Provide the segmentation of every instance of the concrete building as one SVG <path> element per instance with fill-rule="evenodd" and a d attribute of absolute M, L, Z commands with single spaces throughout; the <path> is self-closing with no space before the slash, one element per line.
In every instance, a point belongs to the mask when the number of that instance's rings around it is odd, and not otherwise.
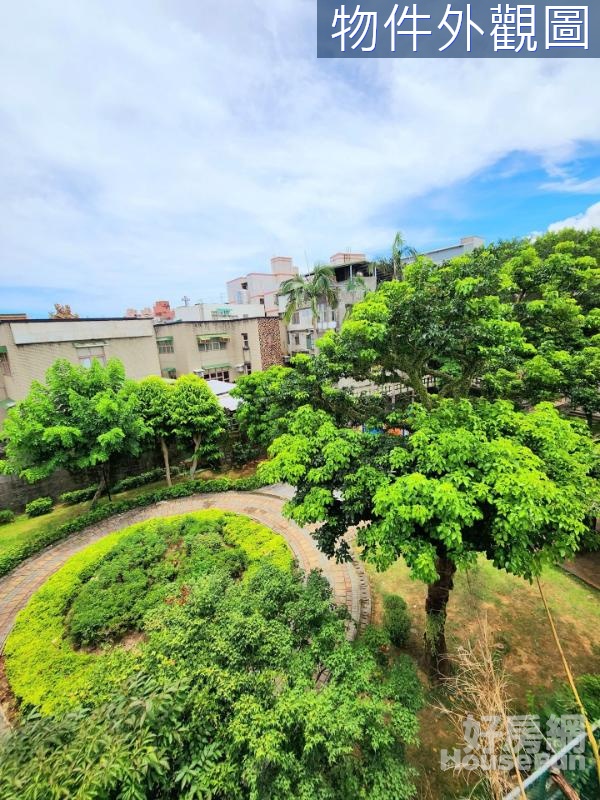
<path fill-rule="evenodd" d="M 7 407 L 27 396 L 32 382 L 36 380 L 44 383 L 46 371 L 58 359 L 66 359 L 74 364 L 88 366 L 95 357 L 104 364 L 110 357 L 118 358 L 123 362 L 127 376 L 133 379 L 139 379 L 150 374 L 160 374 L 160 367 L 152 319 L 113 319 L 25 320 L 0 320 L 0 421 L 5 415 Z"/>
<path fill-rule="evenodd" d="M 298 275 L 298 268 L 293 265 L 293 261 L 291 257 L 278 256 L 271 259 L 271 272 L 267 273 L 253 272 L 227 282 L 228 301 L 232 304 L 258 304 L 264 306 L 266 316 L 278 316 L 279 308 L 277 294 L 281 283 L 290 278 Z"/>
<path fill-rule="evenodd" d="M 485 240 L 477 236 L 461 237 L 459 244 L 451 245 L 446 247 L 428 251 L 424 253 L 420 254 L 430 259 L 435 263 L 440 264 L 453 258 L 464 255 L 471 252 L 476 249 L 485 245 Z M 409 263 L 415 259 L 413 258 L 402 259 L 404 263 Z"/>
<path fill-rule="evenodd" d="M 179 306 L 174 309 L 174 319 L 185 321 L 205 321 L 233 319 L 244 319 L 267 316 L 265 306 L 261 304 L 211 303 L 198 302 L 196 304 L 184 306 Z"/>
<path fill-rule="evenodd" d="M 185 374 L 195 373 L 209 380 L 235 382 L 239 376 L 267 369 L 273 365 L 283 363 L 285 351 L 285 329 L 278 317 L 256 317 L 245 319 L 234 319 L 226 318 L 207 321 L 189 321 L 177 320 L 172 322 L 160 323 L 155 326 L 161 373 L 165 378 L 175 378 Z"/>

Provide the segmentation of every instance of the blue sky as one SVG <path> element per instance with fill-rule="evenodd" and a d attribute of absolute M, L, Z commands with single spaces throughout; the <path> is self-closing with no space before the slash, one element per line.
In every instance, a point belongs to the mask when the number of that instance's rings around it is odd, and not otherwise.
<path fill-rule="evenodd" d="M 267 269 L 271 255 L 291 255 L 302 269 L 346 247 L 374 256 L 387 250 L 397 228 L 416 248 L 438 247 L 473 233 L 490 240 L 542 231 L 574 217 L 578 226 L 600 225 L 600 60 L 426 60 L 318 61 L 315 56 L 315 5 L 313 0 L 175 0 L 33 1 L 4 8 L 0 44 L 0 309 L 45 316 L 54 302 L 69 303 L 82 315 L 116 315 L 164 297 L 176 305 L 185 293 L 195 300 L 221 300 L 227 280 L 246 271 Z"/>

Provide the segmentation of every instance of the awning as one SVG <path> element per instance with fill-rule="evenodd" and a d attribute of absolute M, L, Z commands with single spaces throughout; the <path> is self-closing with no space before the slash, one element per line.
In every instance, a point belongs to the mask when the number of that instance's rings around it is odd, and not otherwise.
<path fill-rule="evenodd" d="M 223 333 L 217 333 L 215 334 L 208 334 L 198 335 L 197 338 L 198 341 L 204 341 L 217 340 L 215 339 L 222 340 L 227 340 L 231 337 L 227 334 Z"/>
<path fill-rule="evenodd" d="M 157 338 L 157 342 L 161 343 L 165 343 L 172 344 L 174 340 L 173 337 L 159 337 L 161 338 Z"/>
<path fill-rule="evenodd" d="M 6 410 L 14 406 L 15 406 L 15 402 L 11 399 L 7 398 L 8 399 L 0 400 L 0 409 L 2 409 Z"/>
<path fill-rule="evenodd" d="M 7 352 L 7 346 L 4 346 L 0 345 L 0 354 L 6 354 Z"/>
<path fill-rule="evenodd" d="M 207 365 L 202 367 L 202 372 L 207 372 L 218 369 L 227 369 L 231 368 L 230 363 L 221 363 L 217 364 L 213 364 Z"/>

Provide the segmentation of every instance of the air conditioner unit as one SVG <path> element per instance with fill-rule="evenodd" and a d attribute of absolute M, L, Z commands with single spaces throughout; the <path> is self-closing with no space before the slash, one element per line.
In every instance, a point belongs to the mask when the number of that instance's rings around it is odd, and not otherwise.
<path fill-rule="evenodd" d="M 239 364 L 235 366 L 236 371 L 240 373 L 244 372 L 245 366 L 244 364 Z"/>

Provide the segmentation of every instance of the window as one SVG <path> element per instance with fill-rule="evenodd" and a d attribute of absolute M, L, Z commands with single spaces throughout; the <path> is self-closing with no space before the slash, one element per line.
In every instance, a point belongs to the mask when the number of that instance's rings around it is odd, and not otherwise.
<path fill-rule="evenodd" d="M 252 370 L 251 365 L 250 363 L 246 363 L 244 366 L 244 371 L 246 375 L 248 375 L 252 374 Z"/>
<path fill-rule="evenodd" d="M 300 338 L 299 334 L 295 334 L 294 337 L 294 344 L 298 346 L 300 345 Z"/>
<path fill-rule="evenodd" d="M 229 382 L 229 369 L 214 369 L 212 370 L 208 370 L 203 373 L 203 378 L 206 380 L 212 379 L 213 380 L 217 380 Z"/>
<path fill-rule="evenodd" d="M 241 334 L 242 338 L 242 343 L 243 349 L 249 349 L 249 337 L 248 333 L 243 333 Z"/>
<path fill-rule="evenodd" d="M 162 370 L 162 371 L 167 378 L 174 380 L 177 378 L 177 373 L 175 368 L 166 368 Z"/>
<path fill-rule="evenodd" d="M 174 347 L 172 339 L 166 339 L 162 340 L 158 340 L 158 352 L 161 354 L 170 354 L 174 353 Z"/>
<path fill-rule="evenodd" d="M 247 290 L 248 288 L 248 283 L 246 282 L 242 282 L 241 286 L 242 290 Z"/>
<path fill-rule="evenodd" d="M 291 320 L 292 324 L 296 325 L 300 323 L 300 316 L 299 312 L 294 312 Z"/>
<path fill-rule="evenodd" d="M 94 359 L 98 360 L 102 365 L 106 364 L 106 360 L 104 348 L 103 346 L 93 346 L 89 347 L 78 347 L 77 352 L 78 360 L 81 365 L 86 367 L 90 367 Z"/>
<path fill-rule="evenodd" d="M 1 351 L 0 349 L 0 371 L 3 375 L 11 377 L 11 372 L 10 365 L 7 352 Z"/>
<path fill-rule="evenodd" d="M 262 298 L 259 298 L 259 303 L 262 305 L 266 304 L 265 303 L 265 301 L 264 297 L 260 297 Z"/>
<path fill-rule="evenodd" d="M 227 341 L 220 339 L 213 339 L 215 340 L 198 341 L 198 350 L 201 352 L 207 352 L 217 350 L 223 350 L 227 348 Z"/>

